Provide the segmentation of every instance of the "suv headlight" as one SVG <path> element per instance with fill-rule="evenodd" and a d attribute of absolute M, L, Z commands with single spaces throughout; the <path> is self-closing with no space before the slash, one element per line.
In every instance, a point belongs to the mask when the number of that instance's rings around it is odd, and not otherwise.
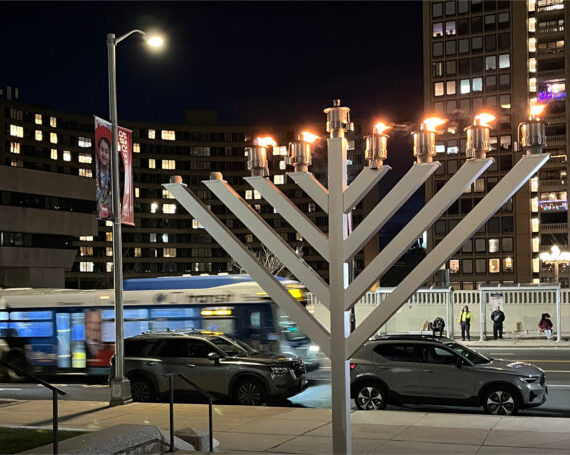
<path fill-rule="evenodd" d="M 290 369 L 286 367 L 280 367 L 272 366 L 271 369 L 271 375 L 273 379 L 280 376 L 285 376 L 290 374 Z"/>
<path fill-rule="evenodd" d="M 529 384 L 537 382 L 539 379 L 539 377 L 519 377 L 519 381 L 520 380 L 525 383 Z"/>

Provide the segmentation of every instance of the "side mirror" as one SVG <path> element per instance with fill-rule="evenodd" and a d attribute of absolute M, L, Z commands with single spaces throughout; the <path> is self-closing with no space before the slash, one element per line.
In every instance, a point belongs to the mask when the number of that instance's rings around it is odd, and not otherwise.
<path fill-rule="evenodd" d="M 461 368 L 466 365 L 466 364 L 462 358 L 458 357 L 456 359 L 455 365 L 457 368 Z"/>
<path fill-rule="evenodd" d="M 209 352 L 207 356 L 208 359 L 217 363 L 219 362 L 220 356 L 217 352 Z"/>

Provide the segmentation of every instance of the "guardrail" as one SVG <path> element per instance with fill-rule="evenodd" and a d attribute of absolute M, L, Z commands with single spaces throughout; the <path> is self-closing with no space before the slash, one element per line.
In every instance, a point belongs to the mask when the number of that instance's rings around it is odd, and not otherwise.
<path fill-rule="evenodd" d="M 8 362 L 0 358 L 0 364 L 7 368 L 11 369 L 17 373 L 30 379 L 35 382 L 44 386 L 52 391 L 52 435 L 53 433 L 52 450 L 52 454 L 58 454 L 58 440 L 59 442 L 58 433 L 58 395 L 66 395 L 66 392 L 62 391 L 36 376 L 14 366 Z"/>
<path fill-rule="evenodd" d="M 202 395 L 208 399 L 209 413 L 209 452 L 213 452 L 213 422 L 212 405 L 214 397 L 187 377 L 187 376 L 181 373 L 169 373 L 164 375 L 169 378 L 169 410 L 170 432 L 170 447 L 169 452 L 174 452 L 174 377 L 177 376 L 195 388 Z M 201 448 L 197 448 L 198 451 Z"/>

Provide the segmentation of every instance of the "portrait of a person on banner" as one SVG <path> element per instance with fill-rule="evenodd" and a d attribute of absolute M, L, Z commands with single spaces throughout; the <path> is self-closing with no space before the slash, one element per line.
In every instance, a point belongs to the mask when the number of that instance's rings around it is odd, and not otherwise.
<path fill-rule="evenodd" d="M 98 123 L 96 118 L 95 139 L 96 171 L 96 189 L 97 211 L 99 219 L 113 219 L 112 198 L 111 165 L 111 132 L 109 127 L 102 122 Z"/>

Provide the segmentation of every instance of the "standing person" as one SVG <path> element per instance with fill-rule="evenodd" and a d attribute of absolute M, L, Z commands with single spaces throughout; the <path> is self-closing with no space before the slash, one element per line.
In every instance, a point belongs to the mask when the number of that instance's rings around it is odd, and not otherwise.
<path fill-rule="evenodd" d="M 491 318 L 493 322 L 493 334 L 495 341 L 497 338 L 502 339 L 503 337 L 503 323 L 505 319 L 505 314 L 501 311 L 499 303 L 496 308 L 491 314 Z"/>
<path fill-rule="evenodd" d="M 550 315 L 547 313 L 543 313 L 538 325 L 541 331 L 544 332 L 548 340 L 552 340 L 552 329 L 553 325 L 551 320 L 550 319 Z"/>
<path fill-rule="evenodd" d="M 461 327 L 462 340 L 465 341 L 467 335 L 467 340 L 470 340 L 470 324 L 473 318 L 472 314 L 469 310 L 467 304 L 462 310 L 459 316 L 458 321 Z"/>

